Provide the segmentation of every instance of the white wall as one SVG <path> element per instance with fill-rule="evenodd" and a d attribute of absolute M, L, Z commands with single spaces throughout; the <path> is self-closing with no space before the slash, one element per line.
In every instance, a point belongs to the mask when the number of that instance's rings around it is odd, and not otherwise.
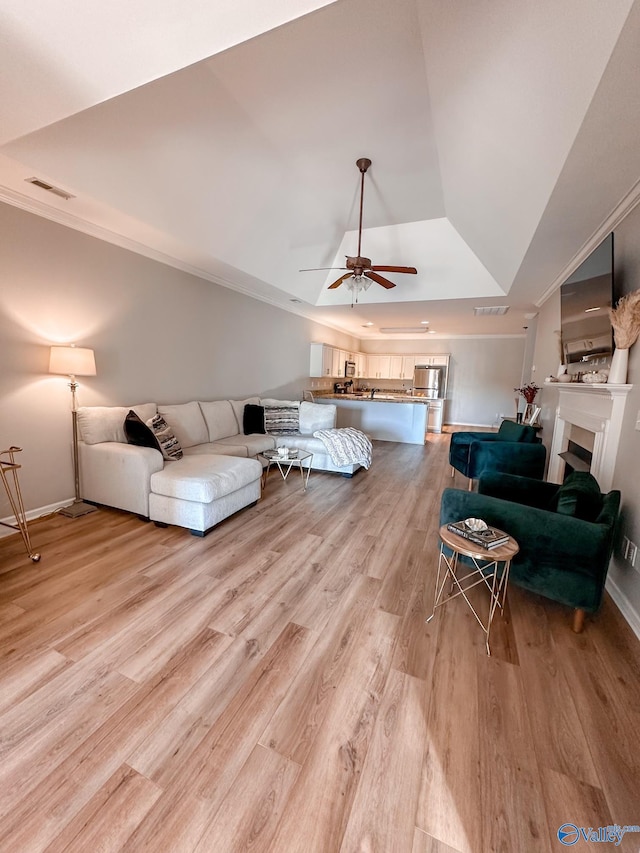
<path fill-rule="evenodd" d="M 0 204 L 0 268 L 2 272 L 0 298 L 0 450 L 13 444 L 22 447 L 20 480 L 27 510 L 45 507 L 72 497 L 70 393 L 66 378 L 47 374 L 50 344 L 74 342 L 95 349 L 98 376 L 80 379 L 79 403 L 86 405 L 128 405 L 143 401 L 168 402 L 247 396 L 254 393 L 299 398 L 308 381 L 310 340 L 324 340 L 348 349 L 357 348 L 355 339 L 250 298 L 11 207 Z M 0 489 L 0 519 L 11 513 Z"/>
<path fill-rule="evenodd" d="M 525 336 L 514 338 L 453 338 L 449 339 L 393 341 L 362 340 L 361 351 L 375 353 L 403 352 L 412 353 L 450 353 L 450 361 L 445 418 L 446 423 L 468 425 L 495 426 L 500 423 L 500 415 L 514 417 L 516 412 L 514 388 L 519 387 L 525 348 Z M 386 382 L 376 380 L 376 388 L 399 384 L 396 379 Z M 404 382 L 409 387 L 412 382 Z"/>

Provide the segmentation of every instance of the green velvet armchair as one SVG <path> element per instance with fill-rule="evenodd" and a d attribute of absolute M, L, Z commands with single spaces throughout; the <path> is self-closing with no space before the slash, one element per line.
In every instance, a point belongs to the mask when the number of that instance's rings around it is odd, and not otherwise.
<path fill-rule="evenodd" d="M 473 485 L 473 480 L 478 478 L 485 471 L 496 471 L 524 476 L 543 480 L 547 449 L 542 444 L 533 427 L 504 420 L 497 433 L 479 432 L 452 432 L 449 453 L 449 461 L 454 475 L 455 469 L 469 478 L 469 490 Z"/>
<path fill-rule="evenodd" d="M 600 606 L 612 551 L 620 503 L 620 492 L 615 490 L 603 495 L 591 474 L 572 473 L 562 486 L 509 474 L 483 474 L 479 480 L 477 493 L 453 489 L 444 490 L 441 502 L 440 524 L 476 517 L 511 534 L 518 542 L 521 550 L 512 561 L 509 582 L 575 609 L 573 624 L 574 631 L 581 632 L 586 612 L 596 612 Z"/>

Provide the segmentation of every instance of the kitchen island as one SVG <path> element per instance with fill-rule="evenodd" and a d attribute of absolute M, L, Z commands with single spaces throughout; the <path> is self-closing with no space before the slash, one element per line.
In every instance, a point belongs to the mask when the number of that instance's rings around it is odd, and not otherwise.
<path fill-rule="evenodd" d="M 424 444 L 428 425 L 429 400 L 425 398 L 418 398 L 402 395 L 387 395 L 381 392 L 372 399 L 369 394 L 361 396 L 353 394 L 329 394 L 315 397 L 315 402 L 336 404 L 337 408 L 337 428 L 352 427 L 360 430 L 373 439 L 416 444 Z"/>

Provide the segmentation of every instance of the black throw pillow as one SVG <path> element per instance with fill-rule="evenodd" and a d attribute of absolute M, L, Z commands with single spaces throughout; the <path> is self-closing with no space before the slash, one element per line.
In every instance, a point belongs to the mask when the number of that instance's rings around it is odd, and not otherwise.
<path fill-rule="evenodd" d="M 153 432 L 138 416 L 133 410 L 130 410 L 125 418 L 124 425 L 124 429 L 128 443 L 137 446 L 154 448 L 156 450 L 160 450 L 159 444 L 155 437 Z"/>
<path fill-rule="evenodd" d="M 259 405 L 251 404 L 246 404 L 243 411 L 243 432 L 245 435 L 256 434 L 265 434 L 264 407 Z"/>

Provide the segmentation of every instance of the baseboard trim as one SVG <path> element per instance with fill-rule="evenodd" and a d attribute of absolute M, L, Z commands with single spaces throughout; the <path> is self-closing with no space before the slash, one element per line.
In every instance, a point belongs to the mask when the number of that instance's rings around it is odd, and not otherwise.
<path fill-rule="evenodd" d="M 611 597 L 625 619 L 639 640 L 640 640 L 640 615 L 635 609 L 618 584 L 610 577 L 608 577 L 605 586 Z"/>
<path fill-rule="evenodd" d="M 31 510 L 26 512 L 26 520 L 29 522 L 48 514 L 55 512 L 63 507 L 73 503 L 73 498 L 69 498 L 52 504 Z M 3 526 L 6 524 L 15 524 L 15 516 L 8 516 L 0 520 L 0 539 L 12 535 L 16 535 L 20 531 Z"/>

